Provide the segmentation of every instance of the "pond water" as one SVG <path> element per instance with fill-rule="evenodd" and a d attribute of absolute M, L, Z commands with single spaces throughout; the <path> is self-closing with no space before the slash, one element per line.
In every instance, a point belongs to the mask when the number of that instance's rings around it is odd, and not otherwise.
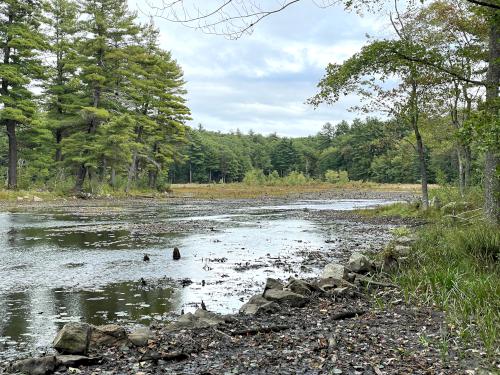
<path fill-rule="evenodd" d="M 307 210 L 344 210 L 386 204 L 386 200 L 300 200 L 270 205 L 234 202 L 215 209 L 214 203 L 176 204 L 161 202 L 99 206 L 86 205 L 83 209 L 65 207 L 0 213 L 0 361 L 23 355 L 45 352 L 59 328 L 68 321 L 83 321 L 95 324 L 115 322 L 122 324 L 149 324 L 170 319 L 176 314 L 195 310 L 203 299 L 210 310 L 225 313 L 234 313 L 249 296 L 260 290 L 267 277 L 286 278 L 290 276 L 308 277 L 317 274 L 317 268 L 302 266 L 304 254 L 313 251 L 329 250 L 334 255 L 336 233 L 325 232 L 321 226 L 293 213 Z M 172 260 L 172 248 L 178 246 L 183 257 L 177 261 Z M 143 262 L 143 253 L 149 254 L 150 262 Z"/>

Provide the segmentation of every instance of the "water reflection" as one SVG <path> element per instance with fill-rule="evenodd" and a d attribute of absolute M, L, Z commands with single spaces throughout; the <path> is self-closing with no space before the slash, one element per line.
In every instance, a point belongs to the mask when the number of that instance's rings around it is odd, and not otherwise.
<path fill-rule="evenodd" d="M 108 285 L 100 289 L 68 292 L 62 289 L 43 290 L 38 288 L 27 292 L 4 294 L 0 302 L 0 352 L 0 359 L 15 356 L 19 351 L 28 352 L 41 352 L 46 350 L 50 345 L 52 339 L 60 328 L 68 321 L 84 321 L 92 324 L 99 325 L 116 322 L 125 324 L 129 323 L 149 325 L 152 320 L 164 320 L 167 312 L 179 310 L 180 301 L 179 294 L 165 282 L 148 287 L 136 282 L 125 282 Z"/>

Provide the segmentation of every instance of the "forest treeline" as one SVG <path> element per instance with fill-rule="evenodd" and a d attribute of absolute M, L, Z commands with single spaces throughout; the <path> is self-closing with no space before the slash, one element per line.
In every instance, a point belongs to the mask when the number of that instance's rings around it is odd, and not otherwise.
<path fill-rule="evenodd" d="M 246 174 L 255 169 L 262 171 L 266 175 L 275 174 L 281 178 L 294 171 L 302 173 L 306 177 L 324 181 L 326 171 L 346 171 L 350 180 L 390 183 L 419 183 L 420 175 L 418 156 L 413 147 L 414 137 L 411 131 L 395 121 L 383 121 L 372 117 L 365 120 L 355 120 L 350 123 L 343 121 L 337 124 L 325 123 L 318 134 L 306 137 L 287 138 L 272 134 L 266 136 L 252 132 L 244 134 L 239 131 L 225 133 L 209 131 L 200 126 L 196 129 L 189 129 L 187 133 L 188 142 L 182 147 L 183 160 L 175 162 L 170 172 L 170 181 L 178 183 L 195 182 L 199 183 L 218 182 L 236 182 L 243 181 Z M 425 138 L 429 141 L 425 151 L 430 182 L 455 183 L 458 179 L 458 158 L 453 137 L 442 137 L 447 131 L 445 122 L 441 121 L 437 124 L 429 124 L 425 127 Z M 474 152 L 473 169 L 476 182 L 481 178 L 480 163 Z"/>

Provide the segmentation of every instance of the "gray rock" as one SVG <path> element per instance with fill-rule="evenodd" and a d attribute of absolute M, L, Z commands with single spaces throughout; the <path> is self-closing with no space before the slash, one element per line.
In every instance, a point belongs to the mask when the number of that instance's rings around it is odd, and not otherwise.
<path fill-rule="evenodd" d="M 291 278 L 291 279 L 287 285 L 286 284 L 286 289 L 298 294 L 305 296 L 308 296 L 312 294 L 316 289 L 313 285 L 302 280 Z"/>
<path fill-rule="evenodd" d="M 251 297 L 248 302 L 241 307 L 239 311 L 241 314 L 250 315 L 261 315 L 274 313 L 280 310 L 280 308 L 278 304 L 265 299 L 262 295 L 258 294 Z"/>
<path fill-rule="evenodd" d="M 395 255 L 400 256 L 406 256 L 410 255 L 411 251 L 411 247 L 410 246 L 402 245 L 397 245 L 394 247 L 394 251 Z"/>
<path fill-rule="evenodd" d="M 416 237 L 413 233 L 412 235 L 404 236 L 399 237 L 395 239 L 396 244 L 404 245 L 409 246 L 416 240 Z"/>
<path fill-rule="evenodd" d="M 331 278 L 340 280 L 341 279 L 346 279 L 348 275 L 348 271 L 344 266 L 337 263 L 331 263 L 326 265 L 321 276 L 322 279 L 326 279 Z"/>
<path fill-rule="evenodd" d="M 263 294 L 258 294 L 251 297 L 248 302 L 250 304 L 264 304 L 269 302 L 270 301 L 266 299 L 261 295 Z"/>
<path fill-rule="evenodd" d="M 46 357 L 35 358 L 31 358 L 14 362 L 10 369 L 9 368 L 10 372 L 27 374 L 32 375 L 43 375 L 53 373 L 56 367 L 56 356 L 44 356 Z"/>
<path fill-rule="evenodd" d="M 76 354 L 87 355 L 91 336 L 91 326 L 84 323 L 66 323 L 58 333 L 53 342 L 53 347 L 61 353 L 70 354 Z"/>
<path fill-rule="evenodd" d="M 280 306 L 275 302 L 271 302 L 266 300 L 266 303 L 262 304 L 258 304 L 246 303 L 240 308 L 239 312 L 246 315 L 257 315 L 257 316 L 261 315 L 272 314 L 277 312 L 280 310 Z"/>
<path fill-rule="evenodd" d="M 90 347 L 112 346 L 122 345 L 126 340 L 127 336 L 126 332 L 124 328 L 118 325 L 114 324 L 110 324 L 106 325 L 98 326 L 93 326 L 92 329 L 90 341 Z"/>
<path fill-rule="evenodd" d="M 333 289 L 333 294 L 336 296 L 343 296 L 347 295 L 350 289 L 351 288 L 345 287 L 338 287 Z"/>
<path fill-rule="evenodd" d="M 364 255 L 358 252 L 356 252 L 351 255 L 348 264 L 349 269 L 357 273 L 365 273 L 370 271 L 373 269 L 373 265 L 371 261 Z"/>
<path fill-rule="evenodd" d="M 288 305 L 292 307 L 301 307 L 308 303 L 309 299 L 306 297 L 296 293 L 290 291 L 282 290 L 270 289 L 265 292 L 264 296 L 267 300 L 276 302 L 280 304 Z"/>
<path fill-rule="evenodd" d="M 177 321 L 167 325 L 165 329 L 168 331 L 173 331 L 185 329 L 194 329 L 205 328 L 218 325 L 219 324 L 226 321 L 226 318 L 223 316 L 215 313 L 200 309 L 199 309 L 194 313 L 187 313 L 181 316 Z"/>
<path fill-rule="evenodd" d="M 340 279 L 330 278 L 326 278 L 324 279 L 320 279 L 317 285 L 321 290 L 326 291 L 340 287 L 349 287 L 353 288 L 356 286 L 346 280 Z"/>
<path fill-rule="evenodd" d="M 146 346 L 148 344 L 148 340 L 152 337 L 152 334 L 149 328 L 145 327 L 141 327 L 141 328 L 136 329 L 128 335 L 128 338 L 133 345 L 140 347 Z"/>
<path fill-rule="evenodd" d="M 101 358 L 99 357 L 90 358 L 90 357 L 78 355 L 57 355 L 56 358 L 56 366 L 73 367 L 93 365 L 98 363 Z"/>
<path fill-rule="evenodd" d="M 278 290 L 282 290 L 284 286 L 279 280 L 272 278 L 267 278 L 265 288 L 265 290 L 274 289 Z"/>

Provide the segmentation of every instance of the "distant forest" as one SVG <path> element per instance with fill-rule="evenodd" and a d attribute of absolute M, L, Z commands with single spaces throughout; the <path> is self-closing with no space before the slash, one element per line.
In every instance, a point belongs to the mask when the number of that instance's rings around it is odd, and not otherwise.
<path fill-rule="evenodd" d="M 327 122 L 318 134 L 306 137 L 292 138 L 280 137 L 274 134 L 266 136 L 252 132 L 245 134 L 238 131 L 227 134 L 205 130 L 202 126 L 187 131 L 188 142 L 182 147 L 182 158 L 174 163 L 170 171 L 170 181 L 177 183 L 196 182 L 200 183 L 217 182 L 233 182 L 242 181 L 246 173 L 252 169 L 262 170 L 266 175 L 275 171 L 282 177 L 293 171 L 298 171 L 308 177 L 323 179 L 327 170 L 346 171 L 350 180 L 396 183 L 417 183 L 420 179 L 418 156 L 414 148 L 414 138 L 412 131 L 394 121 L 383 121 L 373 118 L 362 120 L 355 120 L 351 123 L 343 121 L 336 125 Z M 425 136 L 430 147 L 425 148 L 430 182 L 449 183 L 456 181 L 458 177 L 458 159 L 454 141 L 438 123 L 429 122 Z"/>

